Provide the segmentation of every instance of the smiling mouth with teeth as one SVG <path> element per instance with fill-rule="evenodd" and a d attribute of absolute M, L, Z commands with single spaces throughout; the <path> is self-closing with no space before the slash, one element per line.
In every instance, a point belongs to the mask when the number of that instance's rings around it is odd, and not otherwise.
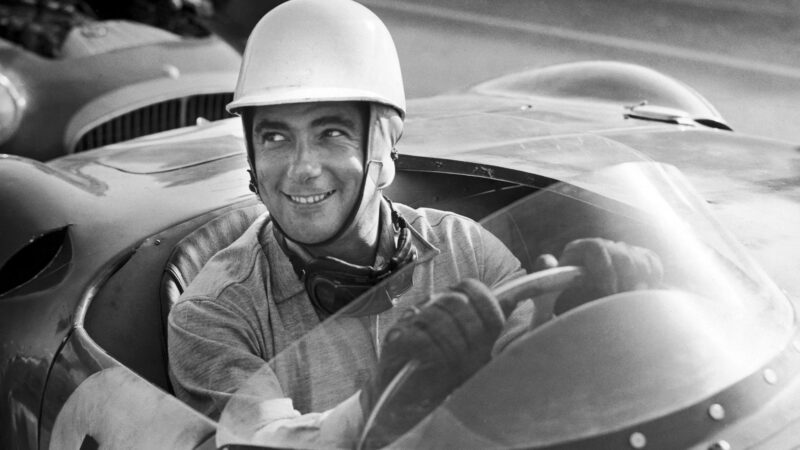
<path fill-rule="evenodd" d="M 332 190 L 325 193 L 305 196 L 293 195 L 285 194 L 292 202 L 300 204 L 309 205 L 318 203 L 326 199 L 332 195 L 336 191 Z"/>

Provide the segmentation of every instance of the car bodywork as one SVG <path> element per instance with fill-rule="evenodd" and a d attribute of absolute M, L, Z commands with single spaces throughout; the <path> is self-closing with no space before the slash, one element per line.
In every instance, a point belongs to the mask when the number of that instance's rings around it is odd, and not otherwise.
<path fill-rule="evenodd" d="M 199 120 L 216 120 L 228 117 L 223 107 L 231 98 L 240 60 L 238 52 L 199 23 L 193 14 L 164 1 L 151 2 L 134 0 L 109 4 L 103 2 L 62 0 L 53 2 L 8 2 L 0 6 L 0 119 L 0 152 L 46 160 L 161 131 L 195 124 Z"/>
<path fill-rule="evenodd" d="M 122 442 L 143 447 L 156 443 L 178 447 L 213 446 L 216 424 L 171 397 L 166 365 L 161 281 L 173 248 L 188 233 L 231 210 L 260 207 L 249 189 L 241 127 L 235 119 L 175 130 L 42 163 L 8 154 L 0 158 L 0 209 L 5 229 L 0 244 L 0 272 L 4 290 L 0 295 L 0 391 L 4 396 L 0 418 L 4 448 L 45 448 L 64 443 L 104 446 Z M 396 180 L 387 193 L 391 199 L 411 205 L 448 209 L 479 219 L 527 194 L 572 176 L 630 161 L 635 153 L 678 167 L 693 184 L 715 214 L 796 304 L 800 291 L 794 262 L 800 249 L 798 151 L 788 143 L 734 134 L 711 105 L 685 85 L 641 66 L 610 62 L 589 62 L 539 69 L 486 82 L 460 92 L 410 102 Z M 736 422 L 725 423 L 728 442 L 765 446 L 787 445 L 798 432 L 798 385 L 792 364 L 767 391 L 753 389 L 735 414 Z M 691 425 L 700 428 L 701 445 L 713 443 L 721 425 L 703 423 L 707 398 L 702 398 Z M 102 411 L 102 421 L 80 414 L 89 410 Z M 786 353 L 796 352 L 788 341 Z"/>

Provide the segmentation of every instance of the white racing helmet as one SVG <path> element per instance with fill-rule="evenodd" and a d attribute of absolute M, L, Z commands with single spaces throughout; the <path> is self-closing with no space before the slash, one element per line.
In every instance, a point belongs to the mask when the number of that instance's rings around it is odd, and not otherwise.
<path fill-rule="evenodd" d="M 247 42 L 233 100 L 227 107 L 228 112 L 235 113 L 242 107 L 323 101 L 367 101 L 392 106 L 404 117 L 406 105 L 401 71 L 394 43 L 386 27 L 376 15 L 362 5 L 350 0 L 291 0 L 276 7 L 262 18 L 254 28 Z"/>

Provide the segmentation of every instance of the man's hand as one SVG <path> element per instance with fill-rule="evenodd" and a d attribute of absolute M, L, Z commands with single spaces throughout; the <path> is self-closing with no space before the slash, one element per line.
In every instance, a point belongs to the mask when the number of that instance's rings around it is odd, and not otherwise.
<path fill-rule="evenodd" d="M 366 440 L 366 447 L 378 447 L 388 444 L 407 431 L 430 413 L 453 391 L 489 361 L 491 350 L 502 329 L 505 320 L 498 302 L 485 285 L 473 279 L 468 279 L 461 282 L 450 291 L 434 296 L 417 309 L 413 308 L 388 331 L 384 342 L 377 372 L 362 393 L 361 401 L 365 417 L 369 416 L 380 396 L 395 377 L 409 362 L 415 361 L 418 365 L 399 386 L 393 386 L 394 394 L 383 404 Z"/>
<path fill-rule="evenodd" d="M 662 281 L 663 269 L 660 259 L 655 253 L 648 249 L 627 244 L 623 242 L 615 242 L 598 238 L 572 240 L 565 248 L 560 259 L 556 260 L 552 255 L 543 255 L 536 261 L 537 270 L 558 266 L 576 265 L 586 268 L 587 278 L 582 286 L 567 290 L 559 296 L 554 311 L 556 315 L 594 299 L 625 291 L 656 287 Z"/>

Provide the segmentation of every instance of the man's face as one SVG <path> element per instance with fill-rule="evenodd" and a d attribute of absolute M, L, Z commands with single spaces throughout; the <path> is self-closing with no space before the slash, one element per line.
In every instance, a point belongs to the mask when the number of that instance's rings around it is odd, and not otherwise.
<path fill-rule="evenodd" d="M 364 123 L 360 110 L 353 102 L 320 102 L 258 107 L 255 111 L 252 131 L 253 155 L 261 199 L 289 237 L 300 242 L 319 242 L 332 236 L 342 225 L 358 200 L 359 190 L 364 173 L 363 167 L 364 151 L 363 147 Z"/>

